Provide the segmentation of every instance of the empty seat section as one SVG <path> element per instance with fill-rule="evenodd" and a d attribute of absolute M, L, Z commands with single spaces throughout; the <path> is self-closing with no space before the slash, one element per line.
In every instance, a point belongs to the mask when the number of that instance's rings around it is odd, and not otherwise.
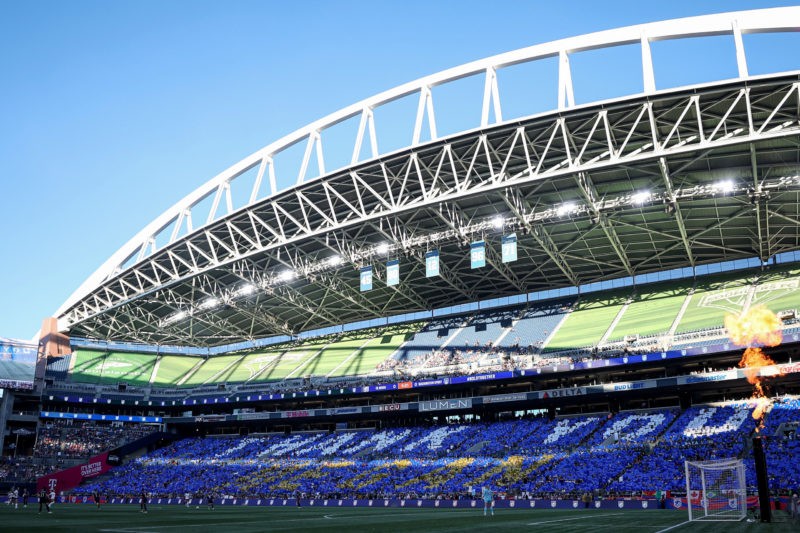
<path fill-rule="evenodd" d="M 257 382 L 279 380 L 284 379 L 289 376 L 296 377 L 301 377 L 304 373 L 301 367 L 307 363 L 310 359 L 328 344 L 328 339 L 312 341 L 294 347 L 277 356 L 275 363 L 270 366 L 252 381 Z"/>
<path fill-rule="evenodd" d="M 724 316 L 728 313 L 740 313 L 745 302 L 753 280 L 740 273 L 710 278 L 702 278 L 698 279 L 695 291 L 674 333 L 679 334 L 713 328 L 722 327 L 724 322 Z"/>
<path fill-rule="evenodd" d="M 454 333 L 456 329 L 462 326 L 466 319 L 464 316 L 435 319 L 425 326 L 397 352 L 395 358 L 402 361 L 412 361 L 416 359 L 426 357 L 436 350 L 440 349 L 444 342 Z"/>
<path fill-rule="evenodd" d="M 381 335 L 371 339 L 364 345 L 358 348 L 329 372 L 331 376 L 357 375 L 367 373 L 375 370 L 377 365 L 396 352 L 399 347 L 410 338 L 421 324 L 413 324 L 406 327 L 388 330 Z"/>
<path fill-rule="evenodd" d="M 157 356 L 149 354 L 139 354 L 119 352 L 100 352 L 84 350 L 76 350 L 75 354 L 76 360 L 72 374 L 72 380 L 80 383 L 113 384 L 121 382 L 137 385 L 145 385 L 149 383 Z"/>
<path fill-rule="evenodd" d="M 448 345 L 449 348 L 464 350 L 469 349 L 478 349 L 493 346 L 504 330 L 503 324 L 510 324 L 519 314 L 521 310 L 517 308 L 483 312 L 476 315 L 472 318 L 466 326 L 461 329 Z"/>
<path fill-rule="evenodd" d="M 512 329 L 498 345 L 502 347 L 533 348 L 539 347 L 564 318 L 575 302 L 575 298 L 570 299 L 531 305 Z"/>
<path fill-rule="evenodd" d="M 222 356 L 210 357 L 181 385 L 188 387 L 196 386 L 205 383 L 216 383 L 225 382 L 225 377 L 229 371 L 228 369 L 237 363 L 244 356 L 238 355 L 232 356 Z"/>
<path fill-rule="evenodd" d="M 575 306 L 574 310 L 565 318 L 563 323 L 555 334 L 544 348 L 545 352 L 563 351 L 597 345 L 610 326 L 622 307 L 631 295 L 631 289 L 623 291 L 593 294 L 582 297 Z"/>
<path fill-rule="evenodd" d="M 153 381 L 153 385 L 159 387 L 167 387 L 176 386 L 181 380 L 200 360 L 199 357 L 163 355 L 160 360 L 156 375 Z"/>
<path fill-rule="evenodd" d="M 287 347 L 285 344 L 265 352 L 260 352 L 248 354 L 234 364 L 226 376 L 227 382 L 236 383 L 246 382 L 254 378 L 262 371 L 275 363 Z"/>
<path fill-rule="evenodd" d="M 71 354 L 52 356 L 48 357 L 45 377 L 48 379 L 52 379 L 56 381 L 66 381 L 68 376 L 69 366 L 72 356 Z"/>
<path fill-rule="evenodd" d="M 636 335 L 647 336 L 669 332 L 670 328 L 686 299 L 691 288 L 691 281 L 685 281 L 641 287 L 640 292 L 627 308 L 612 332 L 608 337 L 608 341 L 622 340 L 627 336 Z"/>
<path fill-rule="evenodd" d="M 760 276 L 759 281 L 755 288 L 755 292 L 752 301 L 753 305 L 760 304 L 764 305 L 775 313 L 786 310 L 800 310 L 800 270 L 794 269 L 770 272 Z"/>

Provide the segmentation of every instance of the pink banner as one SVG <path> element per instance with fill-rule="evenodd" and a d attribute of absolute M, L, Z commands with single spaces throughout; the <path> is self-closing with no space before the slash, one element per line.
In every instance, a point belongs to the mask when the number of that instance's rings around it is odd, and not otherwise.
<path fill-rule="evenodd" d="M 108 451 L 89 459 L 87 463 L 62 470 L 37 479 L 37 492 L 44 488 L 50 491 L 54 491 L 58 494 L 63 491 L 68 490 L 78 485 L 87 479 L 101 475 L 109 471 L 112 467 L 107 463 Z"/>

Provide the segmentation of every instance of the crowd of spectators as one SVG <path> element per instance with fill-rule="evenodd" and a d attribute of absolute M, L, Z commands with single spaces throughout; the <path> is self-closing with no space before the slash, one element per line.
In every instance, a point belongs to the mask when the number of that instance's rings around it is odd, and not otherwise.
<path fill-rule="evenodd" d="M 86 458 L 101 452 L 145 436 L 153 432 L 153 426 L 137 424 L 124 425 L 119 423 L 99 424 L 100 423 L 69 420 L 53 420 L 40 428 L 34 451 L 34 457 Z"/>
<path fill-rule="evenodd" d="M 141 458 L 115 471 L 111 477 L 80 488 L 79 492 L 101 491 L 112 494 L 134 494 L 144 489 L 166 498 L 209 491 L 232 497 L 285 498 L 372 498 L 409 496 L 440 498 L 468 497 L 483 484 L 511 497 L 579 498 L 584 494 L 632 494 L 660 490 L 680 491 L 685 488 L 683 460 L 747 456 L 746 440 L 756 426 L 749 420 L 753 405 L 743 402 L 722 405 L 697 406 L 685 410 L 661 409 L 602 415 L 584 415 L 553 419 L 537 418 L 489 423 L 480 422 L 325 433 L 278 434 L 185 439 Z M 773 443 L 770 459 L 777 474 L 772 478 L 777 488 L 796 489 L 800 484 L 800 469 L 794 463 L 796 447 L 780 448 L 783 457 L 773 452 L 779 448 Z M 791 413 L 776 415 L 786 420 L 777 425 L 782 430 L 800 420 L 800 402 L 793 400 Z M 773 442 L 799 444 L 790 430 Z M 748 487 L 755 489 L 755 477 L 748 473 Z"/>
<path fill-rule="evenodd" d="M 62 468 L 64 465 L 63 461 L 49 461 L 29 456 L 9 457 L 0 456 L 0 480 L 8 482 L 25 483 L 29 483 L 40 477 Z"/>

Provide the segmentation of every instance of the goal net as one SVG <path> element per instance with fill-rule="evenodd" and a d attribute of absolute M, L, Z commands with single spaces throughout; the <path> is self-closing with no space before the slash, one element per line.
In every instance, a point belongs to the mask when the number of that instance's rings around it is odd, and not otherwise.
<path fill-rule="evenodd" d="M 702 520 L 707 521 L 740 521 L 746 517 L 747 507 L 745 472 L 744 463 L 739 459 L 723 459 L 707 461 L 685 461 L 685 468 L 688 512 L 690 521 Z"/>

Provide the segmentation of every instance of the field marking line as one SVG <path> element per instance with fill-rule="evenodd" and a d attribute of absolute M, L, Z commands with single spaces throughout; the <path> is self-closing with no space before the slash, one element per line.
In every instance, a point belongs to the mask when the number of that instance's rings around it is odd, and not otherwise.
<path fill-rule="evenodd" d="M 664 533 L 671 530 L 690 523 L 692 521 L 688 520 L 683 522 L 655 532 L 656 533 Z"/>
<path fill-rule="evenodd" d="M 102 532 L 117 533 L 159 533 L 156 531 L 152 531 L 140 530 L 132 528 L 109 528 L 105 529 L 98 530 Z"/>
<path fill-rule="evenodd" d="M 525 525 L 531 526 L 562 522 L 569 521 L 581 520 L 606 516 L 616 516 L 616 512 L 612 514 L 590 515 L 585 516 L 562 519 L 553 520 L 537 522 L 529 523 Z"/>

